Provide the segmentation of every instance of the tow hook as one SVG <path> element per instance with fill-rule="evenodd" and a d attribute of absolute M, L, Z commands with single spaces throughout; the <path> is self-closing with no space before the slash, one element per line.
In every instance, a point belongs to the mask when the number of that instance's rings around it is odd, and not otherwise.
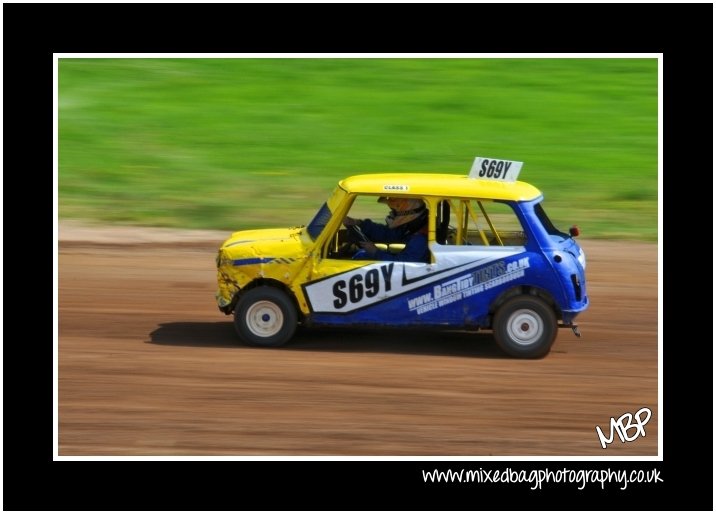
<path fill-rule="evenodd" d="M 573 332 L 576 337 L 581 338 L 581 333 L 580 333 L 578 325 L 574 324 L 559 324 L 560 329 L 561 328 L 571 328 Z"/>

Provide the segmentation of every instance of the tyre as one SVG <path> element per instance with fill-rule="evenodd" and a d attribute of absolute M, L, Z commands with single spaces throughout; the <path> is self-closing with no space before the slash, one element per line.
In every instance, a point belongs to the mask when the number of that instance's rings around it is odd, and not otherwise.
<path fill-rule="evenodd" d="M 241 296 L 234 312 L 234 325 L 237 333 L 242 340 L 251 346 L 274 347 L 283 345 L 291 339 L 297 327 L 297 314 L 295 306 L 288 295 L 279 289 L 271 286 L 262 286 L 248 291 Z"/>
<path fill-rule="evenodd" d="M 544 300 L 538 297 L 522 295 L 512 298 L 504 303 L 498 310 L 493 320 L 493 326 L 494 336 L 499 347 L 510 356 L 521 358 L 539 358 L 545 356 L 549 352 L 557 334 L 557 321 L 555 312 Z"/>

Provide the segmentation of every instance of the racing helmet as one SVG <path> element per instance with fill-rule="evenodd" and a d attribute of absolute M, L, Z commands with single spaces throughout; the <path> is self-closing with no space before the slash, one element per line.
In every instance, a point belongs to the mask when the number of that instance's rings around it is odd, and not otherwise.
<path fill-rule="evenodd" d="M 426 206 L 422 200 L 409 198 L 402 198 L 380 197 L 378 202 L 387 204 L 391 210 L 389 214 L 385 219 L 387 226 L 392 229 L 400 227 L 420 218 L 426 217 Z"/>

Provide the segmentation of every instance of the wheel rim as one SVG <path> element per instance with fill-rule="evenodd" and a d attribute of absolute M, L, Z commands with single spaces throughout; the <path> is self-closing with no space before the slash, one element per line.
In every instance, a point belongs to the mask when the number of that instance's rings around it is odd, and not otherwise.
<path fill-rule="evenodd" d="M 531 345 L 538 341 L 542 336 L 544 332 L 544 325 L 542 320 L 534 311 L 526 309 L 520 309 L 511 314 L 507 322 L 507 331 L 511 340 L 520 345 Z"/>
<path fill-rule="evenodd" d="M 255 335 L 261 337 L 270 337 L 279 333 L 284 323 L 284 318 L 283 313 L 277 304 L 267 301 L 261 301 L 255 303 L 248 308 L 245 316 L 247 328 Z"/>

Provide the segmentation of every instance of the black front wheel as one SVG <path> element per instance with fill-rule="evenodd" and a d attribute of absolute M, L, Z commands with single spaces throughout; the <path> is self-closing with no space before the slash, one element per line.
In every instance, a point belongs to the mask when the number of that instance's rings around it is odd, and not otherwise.
<path fill-rule="evenodd" d="M 545 301 L 538 297 L 522 295 L 512 298 L 500 306 L 493 320 L 493 326 L 494 336 L 499 347 L 510 356 L 521 358 L 539 358 L 548 354 L 556 337 L 558 329 L 556 315 L 554 311 Z"/>
<path fill-rule="evenodd" d="M 295 306 L 286 293 L 277 288 L 269 286 L 262 286 L 248 291 L 241 296 L 234 312 L 234 326 L 239 337 L 248 344 L 253 346 L 274 347 L 283 345 L 291 339 L 297 327 L 297 314 Z"/>

